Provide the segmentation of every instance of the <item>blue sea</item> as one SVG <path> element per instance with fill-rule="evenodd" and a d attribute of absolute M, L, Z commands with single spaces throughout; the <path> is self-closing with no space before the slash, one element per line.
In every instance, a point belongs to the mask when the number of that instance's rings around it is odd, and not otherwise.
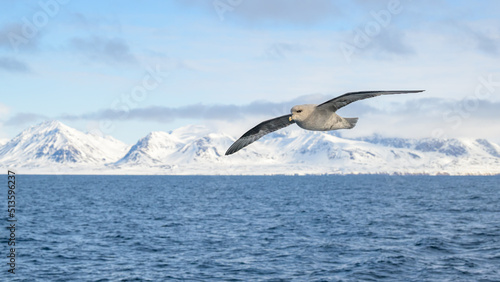
<path fill-rule="evenodd" d="M 398 176 L 79 176 L 49 176 L 17 175 L 16 274 L 7 273 L 9 229 L 3 227 L 0 242 L 2 250 L 0 280 L 35 281 L 500 281 L 500 177 Z M 4 187 L 2 208 L 7 228 L 7 195 Z"/>

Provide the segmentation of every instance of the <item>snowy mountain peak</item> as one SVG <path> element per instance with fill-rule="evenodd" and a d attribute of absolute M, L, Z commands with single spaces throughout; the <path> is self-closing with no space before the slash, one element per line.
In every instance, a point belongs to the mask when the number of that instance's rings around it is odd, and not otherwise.
<path fill-rule="evenodd" d="M 53 121 L 48 121 L 40 123 L 36 125 L 32 126 L 23 132 L 36 132 L 39 134 L 44 134 L 50 132 L 55 132 L 59 131 L 64 132 L 71 132 L 76 131 L 76 130 L 56 120 L 51 120 Z"/>
<path fill-rule="evenodd" d="M 67 126 L 58 121 L 47 121 L 32 126 L 21 132 L 18 136 L 21 135 L 36 134 L 41 135 L 46 134 L 50 132 L 57 131 L 70 131 L 74 130 L 74 129 Z"/>
<path fill-rule="evenodd" d="M 174 142 L 172 137 L 171 134 L 164 132 L 159 131 L 155 131 L 148 134 L 148 135 L 141 139 L 136 143 L 137 146 L 145 148 L 145 147 L 152 146 L 158 146 L 160 147 L 167 144 L 171 144 Z"/>
<path fill-rule="evenodd" d="M 186 141 L 201 137 L 206 135 L 210 133 L 210 131 L 207 127 L 200 125 L 188 125 L 176 129 L 171 131 L 170 132 L 171 136 L 180 140 Z"/>
<path fill-rule="evenodd" d="M 65 125 L 61 122 L 57 120 L 50 120 L 48 121 L 42 122 L 37 125 L 36 125 L 32 127 L 49 128 L 57 128 L 62 127 L 69 128 L 71 128 Z"/>
<path fill-rule="evenodd" d="M 171 152 L 176 150 L 181 146 L 181 142 L 170 133 L 156 131 L 150 133 L 135 144 L 134 144 L 126 154 L 115 163 L 118 165 L 124 165 L 131 164 L 129 165 L 147 164 L 151 165 L 161 163 L 162 159 Z"/>
<path fill-rule="evenodd" d="M 13 164 L 20 163 L 35 166 L 43 166 L 49 163 L 63 163 L 67 164 L 88 163 L 103 163 L 118 159 L 122 155 L 128 146 L 113 138 L 106 138 L 84 133 L 65 125 L 58 121 L 47 121 L 31 127 L 23 131 L 3 146 L 0 150 L 0 158 L 4 164 Z"/>
<path fill-rule="evenodd" d="M 468 154 L 475 153 L 472 151 L 479 149 L 490 154 L 495 157 L 500 157 L 500 149 L 498 149 L 498 145 L 491 143 L 484 139 L 458 138 L 446 139 L 429 138 L 419 139 L 391 138 L 385 138 L 378 135 L 356 139 L 358 140 L 368 142 L 374 144 L 381 145 L 385 147 L 403 148 L 410 149 L 422 152 L 438 152 L 448 156 L 456 156 L 454 157 L 467 156 Z"/>
<path fill-rule="evenodd" d="M 4 145 L 10 141 L 9 139 L 4 138 L 0 138 L 0 147 Z"/>
<path fill-rule="evenodd" d="M 162 164 L 170 167 L 180 163 L 188 163 L 206 160 L 217 160 L 224 155 L 226 149 L 233 141 L 229 136 L 219 133 L 211 133 L 205 126 L 196 126 L 190 125 L 168 132 L 152 132 L 132 146 L 128 153 L 115 164 L 118 165 L 131 165 L 135 166 L 140 165 L 155 165 Z"/>

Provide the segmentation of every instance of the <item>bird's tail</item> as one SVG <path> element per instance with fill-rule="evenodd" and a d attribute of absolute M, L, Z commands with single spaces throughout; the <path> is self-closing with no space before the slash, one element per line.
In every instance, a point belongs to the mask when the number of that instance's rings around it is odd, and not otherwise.
<path fill-rule="evenodd" d="M 358 118 L 343 118 L 347 121 L 348 125 L 346 128 L 346 129 L 350 129 L 354 127 L 355 127 L 356 124 L 358 120 Z"/>

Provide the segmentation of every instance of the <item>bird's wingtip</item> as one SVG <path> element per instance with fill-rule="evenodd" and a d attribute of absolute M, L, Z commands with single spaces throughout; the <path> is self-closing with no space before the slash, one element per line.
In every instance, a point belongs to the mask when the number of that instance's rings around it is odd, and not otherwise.
<path fill-rule="evenodd" d="M 237 151 L 239 150 L 237 149 L 235 149 L 233 145 L 234 145 L 234 144 L 230 146 L 225 153 L 225 157 L 226 156 L 230 155 L 236 152 Z"/>

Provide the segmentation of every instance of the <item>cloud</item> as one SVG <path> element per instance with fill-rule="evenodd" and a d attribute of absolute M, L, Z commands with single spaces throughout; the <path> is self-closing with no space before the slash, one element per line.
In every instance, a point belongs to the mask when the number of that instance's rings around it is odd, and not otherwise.
<path fill-rule="evenodd" d="M 500 30 L 498 27 L 500 22 L 497 18 L 489 20 L 488 19 L 476 20 L 442 20 L 439 22 L 432 25 L 431 29 L 426 31 L 430 33 L 434 33 L 447 40 L 446 47 L 450 50 L 458 48 L 459 52 L 470 51 L 478 52 L 491 56 L 497 56 L 500 51 Z"/>
<path fill-rule="evenodd" d="M 5 49 L 14 51 L 23 50 L 23 51 L 30 50 L 34 50 L 38 48 L 39 38 L 39 34 L 38 30 L 34 31 L 28 27 L 18 23 L 10 23 L 0 27 L 0 47 Z"/>
<path fill-rule="evenodd" d="M 215 105 L 193 104 L 180 107 L 170 107 L 154 106 L 142 108 L 125 109 L 109 109 L 77 115 L 69 114 L 65 114 L 56 118 L 60 119 L 73 121 L 78 120 L 114 120 L 118 121 L 131 120 L 152 121 L 164 123 L 180 119 L 224 120 L 235 120 L 247 118 L 249 116 L 270 117 L 288 114 L 292 106 L 298 104 L 318 102 L 324 100 L 321 95 L 304 95 L 293 100 L 281 103 L 275 103 L 263 101 L 256 101 L 246 105 Z"/>
<path fill-rule="evenodd" d="M 71 39 L 69 44 L 71 48 L 88 59 L 93 61 L 102 62 L 109 64 L 135 64 L 137 61 L 134 55 L 130 51 L 128 44 L 122 38 L 112 38 L 110 39 L 98 36 L 94 36 L 89 38 L 82 38 L 76 37 Z"/>
<path fill-rule="evenodd" d="M 40 114 L 32 113 L 18 113 L 4 122 L 5 127 L 6 126 L 21 126 L 29 123 L 33 123 L 42 120 L 47 120 L 48 118 L 49 117 Z"/>
<path fill-rule="evenodd" d="M 403 102 L 396 102 L 387 104 L 383 107 L 375 106 L 368 100 L 357 102 L 339 110 L 339 115 L 346 117 L 360 117 L 356 131 L 343 130 L 339 133 L 346 137 L 353 137 L 366 136 L 377 133 L 387 136 L 416 138 L 427 137 L 447 138 L 452 137 L 462 137 L 485 138 L 498 140 L 500 136 L 495 128 L 500 121 L 500 102 L 493 102 L 475 99 L 453 100 L 438 98 L 419 98 Z M 158 106 L 132 109 L 128 111 L 107 110 L 81 115 L 67 115 L 59 117 L 60 119 L 75 120 L 85 119 L 90 120 L 102 120 L 125 121 L 135 120 L 165 123 L 170 123 L 179 119 L 200 120 L 213 123 L 232 123 L 236 121 L 246 126 L 251 126 L 260 121 L 287 114 L 293 105 L 311 103 L 320 103 L 330 98 L 325 95 L 305 95 L 293 100 L 280 103 L 260 101 L 244 105 L 210 105 L 196 104 L 179 107 L 162 107 Z M 478 129 L 477 124 L 481 124 L 481 130 Z"/>
<path fill-rule="evenodd" d="M 81 115 L 75 115 L 67 114 L 60 116 L 61 119 L 70 120 L 78 120 L 82 119 L 95 120 L 134 120 L 164 122 L 171 122 L 177 119 L 193 119 L 216 120 L 232 120 L 241 119 L 248 115 L 271 115 L 282 108 L 280 104 L 260 102 L 255 102 L 245 106 L 229 105 L 212 105 L 194 104 L 176 108 L 156 106 L 141 108 L 136 108 L 128 110 L 115 110 L 109 109 Z"/>
<path fill-rule="evenodd" d="M 333 1 L 327 0 L 311 0 L 307 1 L 297 0 L 242 0 L 238 1 L 220 0 L 211 1 L 197 0 L 177 0 L 179 4 L 184 6 L 201 8 L 217 16 L 222 20 L 229 14 L 233 17 L 252 24 L 264 23 L 277 24 L 298 24 L 305 25 L 317 23 L 334 15 L 338 15 L 339 11 Z"/>
<path fill-rule="evenodd" d="M 415 50 L 404 41 L 405 35 L 402 31 L 392 28 L 393 29 L 388 29 L 382 32 L 380 35 L 375 37 L 373 41 L 373 48 L 380 51 L 385 52 L 392 55 L 411 55 L 415 54 Z"/>
<path fill-rule="evenodd" d="M 493 36 L 486 33 L 482 31 L 472 29 L 468 29 L 467 31 L 472 39 L 475 41 L 475 47 L 480 51 L 486 54 L 491 55 L 498 55 L 500 46 L 500 34 L 497 34 L 497 38 L 494 38 Z"/>
<path fill-rule="evenodd" d="M 83 13 L 76 12 L 71 14 L 71 23 L 78 27 L 88 29 L 95 29 L 99 27 L 101 20 L 95 17 L 91 19 Z"/>
<path fill-rule="evenodd" d="M 291 23 L 308 24 L 315 23 L 338 13 L 338 10 L 331 0 L 312 0 L 308 1 L 296 0 L 255 0 L 253 1 L 245 1 L 238 10 L 237 14 L 249 22 L 259 22 L 261 21 L 275 23 Z"/>
<path fill-rule="evenodd" d="M 122 26 L 120 22 L 112 17 L 106 17 L 96 14 L 88 12 L 87 13 L 75 12 L 69 12 L 69 24 L 76 28 L 85 30 L 91 32 L 101 32 L 105 30 L 112 33 L 117 33 L 122 31 Z"/>
<path fill-rule="evenodd" d="M 2 117 L 8 114 L 9 112 L 9 108 L 3 104 L 0 103 L 0 117 Z"/>
<path fill-rule="evenodd" d="M 0 47 L 7 48 L 5 49 L 12 48 L 11 40 L 9 39 L 9 35 L 13 33 L 15 33 L 21 30 L 21 25 L 17 24 L 8 24 L 0 28 Z"/>
<path fill-rule="evenodd" d="M 229 120 L 235 120 L 247 118 L 252 116 L 265 117 L 273 117 L 288 114 L 293 105 L 313 103 L 318 104 L 332 98 L 326 95 L 316 94 L 314 95 L 305 95 L 289 101 L 278 103 L 263 101 L 257 101 L 244 105 L 214 105 L 194 104 L 178 107 L 169 107 L 155 106 L 123 110 L 119 109 L 109 109 L 78 115 L 66 114 L 57 118 L 68 120 L 135 120 L 165 122 L 171 122 L 177 119 Z M 491 102 L 477 99 L 466 99 L 458 101 L 439 98 L 420 98 L 403 102 L 393 102 L 383 107 L 371 105 L 370 100 L 359 101 L 339 110 L 340 115 L 350 116 L 367 117 L 375 115 L 382 115 L 396 118 L 407 117 L 411 119 L 419 118 L 424 121 L 430 118 L 446 122 L 443 113 L 451 112 L 449 114 L 470 118 L 478 117 L 485 118 L 492 117 L 500 119 L 499 109 L 500 103 Z"/>
<path fill-rule="evenodd" d="M 291 43 L 287 43 L 281 42 L 279 43 L 275 43 L 269 46 L 264 52 L 262 56 L 264 59 L 269 60 L 279 60 L 286 59 L 288 54 L 297 53 L 301 53 L 304 49 L 304 47 L 299 44 Z"/>
<path fill-rule="evenodd" d="M 372 20 L 364 25 L 355 28 L 351 31 L 343 35 L 344 41 L 337 43 L 337 45 L 343 53 L 345 57 L 357 56 L 358 54 L 362 56 L 382 59 L 411 56 L 416 54 L 415 49 L 406 41 L 406 33 L 398 28 L 393 26 L 384 27 Z M 375 31 L 371 31 L 366 27 L 373 26 L 379 27 Z"/>
<path fill-rule="evenodd" d="M 9 72 L 16 72 L 27 73 L 31 71 L 28 65 L 23 62 L 13 58 L 7 57 L 0 57 L 0 69 L 2 69 Z"/>

